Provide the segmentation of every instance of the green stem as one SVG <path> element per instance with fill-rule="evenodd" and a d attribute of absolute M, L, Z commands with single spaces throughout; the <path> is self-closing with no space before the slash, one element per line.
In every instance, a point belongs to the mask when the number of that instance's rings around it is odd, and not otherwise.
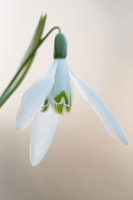
<path fill-rule="evenodd" d="M 12 85 L 19 75 L 28 61 L 30 60 L 31 57 L 32 59 L 32 55 L 33 57 L 36 51 L 40 46 L 46 39 L 54 30 L 58 30 L 60 34 L 61 30 L 60 27 L 56 26 L 51 29 L 50 30 L 42 39 L 41 38 L 38 44 L 31 52 L 27 58 L 24 62 L 23 64 L 17 72 L 13 78 L 10 83 L 0 97 L 0 108 L 4 103 L 4 102 L 8 99 L 11 94 L 8 95 L 5 101 L 5 99 L 3 99 L 3 97 Z M 20 83 L 18 83 L 15 88 L 17 88 L 19 84 Z M 23 75 L 22 78 L 20 79 L 23 79 Z M 25 72 L 26 74 L 26 71 Z M 25 77 L 25 74 L 24 75 Z"/>
<path fill-rule="evenodd" d="M 21 70 L 32 56 L 33 56 L 36 51 L 40 46 L 52 32 L 57 29 L 59 32 L 60 34 L 61 30 L 60 27 L 56 26 L 54 27 L 42 38 L 38 44 L 29 55 L 25 61 L 20 69 L 14 78 L 15 79 L 17 75 L 18 75 Z"/>

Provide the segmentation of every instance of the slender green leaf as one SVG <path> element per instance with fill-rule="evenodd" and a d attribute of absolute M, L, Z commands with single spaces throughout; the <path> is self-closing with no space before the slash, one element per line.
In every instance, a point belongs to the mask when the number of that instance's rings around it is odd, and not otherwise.
<path fill-rule="evenodd" d="M 0 97 L 0 107 L 2 106 L 11 95 L 16 89 L 22 81 L 27 73 L 32 63 L 35 56 L 35 55 L 37 48 L 35 48 L 39 45 L 43 31 L 45 23 L 46 23 L 46 14 L 45 16 L 41 15 L 40 19 L 37 26 L 34 34 L 30 44 L 22 60 L 18 70 L 6 88 Z"/>

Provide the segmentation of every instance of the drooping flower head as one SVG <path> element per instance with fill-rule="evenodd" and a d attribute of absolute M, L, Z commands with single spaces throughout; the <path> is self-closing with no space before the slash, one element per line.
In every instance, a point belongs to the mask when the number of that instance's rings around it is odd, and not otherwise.
<path fill-rule="evenodd" d="M 50 92 L 48 97 L 45 99 L 44 104 L 42 110 L 42 112 L 46 112 L 50 105 L 50 104 L 57 114 L 63 114 L 66 110 L 66 112 L 70 112 L 71 106 L 71 92 L 72 94 L 71 88 L 70 79 L 68 71 L 67 63 L 65 62 L 64 61 L 67 55 L 67 45 L 66 40 L 63 34 L 59 33 L 55 38 L 54 49 L 54 59 L 59 59 L 58 66 L 55 73 L 55 77 L 54 84 Z"/>
<path fill-rule="evenodd" d="M 79 91 L 83 97 L 91 106 L 103 123 L 108 132 L 114 137 L 121 142 L 128 145 L 129 142 L 127 137 L 114 116 L 108 107 L 97 93 L 74 73 L 67 63 L 66 59 L 67 53 L 67 44 L 64 34 L 60 33 L 56 35 L 54 45 L 54 61 L 50 68 L 44 77 L 35 82 L 25 93 L 22 98 L 21 105 L 17 115 L 16 124 L 17 131 L 18 130 L 25 128 L 33 118 L 32 124 L 30 144 L 30 161 L 33 166 L 38 165 L 44 157 L 47 152 L 52 141 L 53 136 L 56 128 L 59 115 L 70 112 L 73 101 L 73 94 L 72 87 L 70 79 L 70 74 Z"/>

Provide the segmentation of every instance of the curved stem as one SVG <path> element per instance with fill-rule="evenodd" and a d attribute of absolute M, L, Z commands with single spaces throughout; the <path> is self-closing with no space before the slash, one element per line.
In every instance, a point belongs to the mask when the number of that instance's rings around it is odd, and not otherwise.
<path fill-rule="evenodd" d="M 22 65 L 16 73 L 15 75 L 9 84 L 6 89 L 3 93 L 4 94 L 0 95 L 0 107 L 4 104 L 5 100 L 6 99 L 2 99 L 3 96 L 8 90 L 12 85 L 14 82 L 19 76 L 19 75 L 27 63 L 27 61 L 28 63 L 31 57 L 32 59 L 32 55 L 33 57 L 36 51 L 44 41 L 54 30 L 58 30 L 60 34 L 61 30 L 60 27 L 56 26 L 51 29 L 50 30 L 42 39 L 41 38 L 37 45 L 31 52 L 24 62 L 23 63 Z M 17 88 L 19 84 L 17 84 L 15 88 L 15 89 Z M 25 75 L 24 73 L 22 77 L 22 80 Z M 11 94 L 9 95 L 8 95 L 7 99 L 8 99 Z M 27 71 L 23 72 L 26 73 L 27 73 Z"/>
<path fill-rule="evenodd" d="M 31 57 L 31 55 L 32 57 L 35 52 L 40 46 L 44 41 L 53 31 L 57 29 L 59 32 L 60 34 L 61 30 L 60 27 L 56 26 L 51 29 L 50 30 L 40 41 L 38 44 L 29 55 L 20 69 L 18 72 L 18 74 L 20 70 L 21 72 L 21 70 L 23 67 L 27 62 L 30 58 Z M 17 74 L 16 73 L 16 75 L 17 75 Z"/>
<path fill-rule="evenodd" d="M 60 34 L 61 32 L 61 31 L 60 27 L 56 26 L 51 29 L 50 30 L 40 41 L 42 43 L 51 33 L 52 32 L 57 29 L 59 32 Z"/>

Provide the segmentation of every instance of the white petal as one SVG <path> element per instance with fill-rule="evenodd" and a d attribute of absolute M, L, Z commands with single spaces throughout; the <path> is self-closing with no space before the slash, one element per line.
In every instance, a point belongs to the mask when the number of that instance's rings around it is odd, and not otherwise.
<path fill-rule="evenodd" d="M 20 108 L 17 114 L 16 123 L 16 130 L 19 130 L 24 128 L 28 125 L 35 113 L 39 108 L 39 106 L 41 110 L 41 105 L 45 99 L 48 95 L 53 85 L 55 76 L 56 69 L 58 64 L 58 60 L 55 60 L 46 74 L 46 75 L 39 80 L 34 83 L 25 93 L 22 98 Z"/>
<path fill-rule="evenodd" d="M 87 102 L 89 102 L 93 109 L 99 117 L 103 122 L 106 128 L 111 135 L 118 140 L 123 143 L 127 145 L 129 145 L 129 141 L 127 137 L 124 132 L 120 126 L 120 125 L 111 111 L 99 95 L 89 86 L 83 81 L 73 72 L 71 68 L 69 68 L 70 71 L 78 88 L 80 92 L 83 96 Z"/>
<path fill-rule="evenodd" d="M 71 79 L 70 80 L 70 85 L 71 97 L 71 111 L 72 111 L 74 99 L 74 95 L 73 86 Z"/>
<path fill-rule="evenodd" d="M 58 116 L 53 110 L 51 106 L 46 112 L 37 112 L 33 120 L 31 133 L 30 144 L 30 161 L 32 166 L 34 166 L 38 165 L 43 158 L 47 152 L 50 145 L 52 141 L 53 136 L 56 128 L 58 119 Z"/>
<path fill-rule="evenodd" d="M 54 85 L 49 95 L 50 99 L 54 101 L 55 97 L 61 93 L 63 91 L 64 91 L 68 99 L 68 104 L 70 104 L 70 98 L 71 90 L 70 79 L 68 71 L 68 67 L 67 63 L 65 59 L 59 59 L 59 61 L 55 76 L 55 80 Z M 64 103 L 65 99 L 63 98 L 62 97 L 60 104 Z M 55 103 L 57 103 L 56 101 Z"/>

